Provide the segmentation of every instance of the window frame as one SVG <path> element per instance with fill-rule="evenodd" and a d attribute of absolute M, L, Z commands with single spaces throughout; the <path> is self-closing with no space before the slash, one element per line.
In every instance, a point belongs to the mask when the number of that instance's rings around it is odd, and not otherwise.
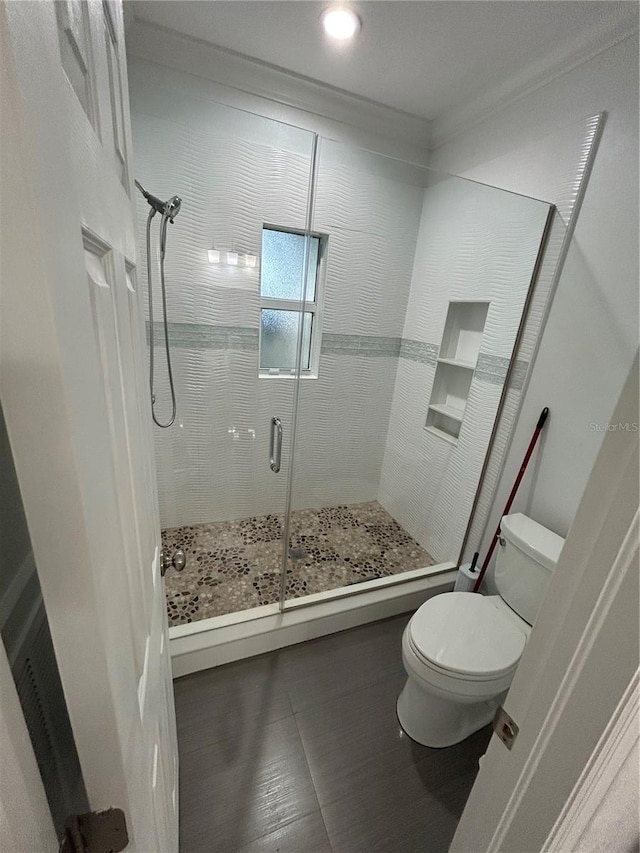
<path fill-rule="evenodd" d="M 262 227 L 261 236 L 264 230 L 273 231 L 318 239 L 318 257 L 315 278 L 315 301 L 293 300 L 262 296 L 262 257 L 260 263 L 259 286 L 259 328 L 258 373 L 259 378 L 272 379 L 295 379 L 297 375 L 296 368 L 262 368 L 260 364 L 262 351 L 262 309 L 294 311 L 300 314 L 311 313 L 311 336 L 309 350 L 309 367 L 300 370 L 300 377 L 306 379 L 317 379 L 319 375 L 319 367 L 322 335 L 324 282 L 325 278 L 328 235 L 264 223 Z"/>

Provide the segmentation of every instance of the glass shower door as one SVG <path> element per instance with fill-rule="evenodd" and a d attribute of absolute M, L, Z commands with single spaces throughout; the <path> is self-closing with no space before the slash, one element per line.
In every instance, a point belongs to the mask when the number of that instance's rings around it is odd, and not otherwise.
<path fill-rule="evenodd" d="M 316 297 L 319 345 L 318 370 L 299 380 L 286 590 L 287 607 L 319 600 L 339 589 L 341 595 L 453 568 L 458 559 L 535 270 L 550 212 L 549 204 L 322 138 L 316 160 L 312 232 L 322 243 Z"/>
<path fill-rule="evenodd" d="M 177 99 L 158 89 L 138 91 L 133 83 L 132 120 L 138 180 L 161 198 L 177 194 L 182 198 L 182 211 L 169 231 L 166 264 L 169 326 L 178 410 L 175 424 L 169 429 L 153 429 L 163 546 L 169 556 L 182 547 L 188 560 L 183 572 L 168 571 L 165 578 L 170 627 L 267 606 L 277 609 L 280 593 L 296 372 L 295 361 L 298 328 L 311 321 L 301 311 L 305 235 L 308 230 L 309 189 L 315 134 L 210 101 L 197 93 Z M 156 334 L 156 408 L 161 420 L 170 401 L 160 328 Z M 139 234 L 144 235 L 145 202 L 138 199 Z M 144 265 L 137 276 L 146 281 Z"/>

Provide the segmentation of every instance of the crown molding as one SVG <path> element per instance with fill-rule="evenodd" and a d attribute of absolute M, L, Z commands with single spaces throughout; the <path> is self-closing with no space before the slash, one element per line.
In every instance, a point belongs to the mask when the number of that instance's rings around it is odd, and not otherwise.
<path fill-rule="evenodd" d="M 245 95 L 256 96 L 267 101 L 416 147 L 426 153 L 430 140 L 431 121 L 370 100 L 228 49 L 135 16 L 129 21 L 126 32 L 126 45 L 128 55 L 203 78 Z"/>
<path fill-rule="evenodd" d="M 629 38 L 638 37 L 637 5 L 629 4 L 629 14 L 608 24 L 584 31 L 562 48 L 542 58 L 498 85 L 470 99 L 432 121 L 286 70 L 280 67 L 192 36 L 188 36 L 130 13 L 127 17 L 126 42 L 129 55 L 205 79 L 245 96 L 252 96 L 312 117 L 316 117 L 391 141 L 402 143 L 424 153 L 420 161 L 427 160 L 428 150 L 434 150 L 507 108 Z"/>
<path fill-rule="evenodd" d="M 434 150 L 485 121 L 492 116 L 549 84 L 554 80 L 570 72 L 627 39 L 638 36 L 638 17 L 636 4 L 628 4 L 636 11 L 624 21 L 617 20 L 607 27 L 587 30 L 562 49 L 552 53 L 495 87 L 449 111 L 432 122 L 430 150 Z"/>

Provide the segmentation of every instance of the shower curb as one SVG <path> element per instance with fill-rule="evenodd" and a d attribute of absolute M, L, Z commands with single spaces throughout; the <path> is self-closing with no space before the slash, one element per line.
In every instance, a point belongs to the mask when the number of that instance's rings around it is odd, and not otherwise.
<path fill-rule="evenodd" d="M 454 564 L 441 565 L 437 571 L 421 578 L 390 586 L 363 591 L 356 595 L 338 597 L 302 606 L 295 606 L 280 612 L 277 605 L 268 605 L 240 614 L 213 618 L 169 629 L 169 648 L 174 679 L 191 673 L 247 658 L 407 612 L 414 611 L 431 596 L 452 590 L 456 575 Z"/>

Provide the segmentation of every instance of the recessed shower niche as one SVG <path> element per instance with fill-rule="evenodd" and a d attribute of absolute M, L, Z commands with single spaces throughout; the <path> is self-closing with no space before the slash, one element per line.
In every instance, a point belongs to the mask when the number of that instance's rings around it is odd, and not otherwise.
<path fill-rule="evenodd" d="M 461 302 L 450 302 L 445 325 L 427 417 L 426 428 L 448 441 L 457 441 L 464 415 L 469 392 L 481 345 L 489 306 L 489 302 Z"/>

